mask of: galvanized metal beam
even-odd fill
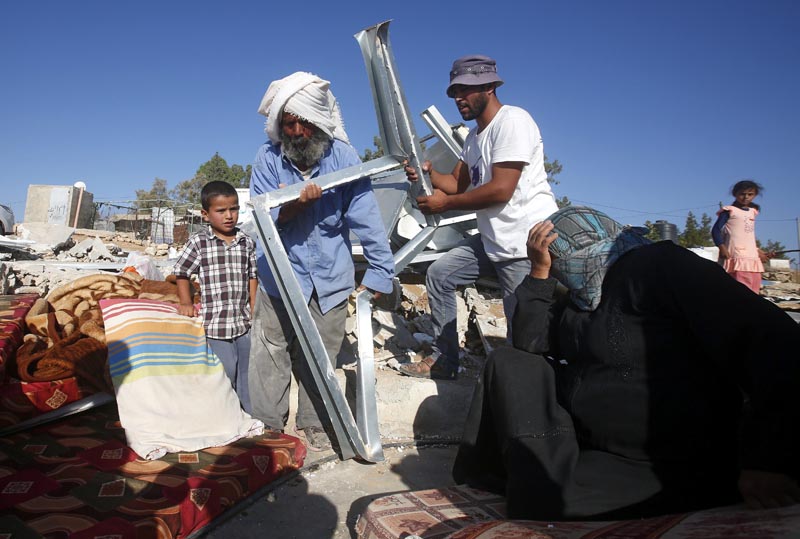
[[[266,195],[260,195],[249,202],[253,205],[253,216],[266,258],[289,316],[323,402],[339,445],[342,459],[350,459],[357,455],[369,462],[379,462],[384,460],[378,429],[366,428],[361,431],[355,421],[336,377],[324,344],[314,321],[270,213]],[[372,399],[372,406],[364,404],[365,416],[372,414],[375,418],[367,418],[364,424],[377,423],[377,410],[374,393],[361,398]]]
[[[403,157],[389,155],[343,169],[314,178],[310,180],[317,185],[324,191],[331,188],[351,182],[358,179],[367,177],[402,166]],[[260,195],[250,200],[255,204],[265,205],[269,209],[280,206],[286,203],[297,199],[300,195],[300,191],[305,187],[305,183],[297,183],[271,192]]]
[[[370,82],[381,138],[386,152],[403,158],[416,172],[419,179],[412,187],[409,194],[414,198],[421,192],[426,195],[432,194],[433,188],[430,178],[422,169],[422,150],[408,108],[405,96],[400,83],[388,34],[390,21],[385,21],[355,34],[361,50]],[[396,271],[400,271],[425,248],[439,222],[439,216],[427,214],[425,218],[427,226],[395,256]]]
[[[253,208],[254,221],[267,260],[324,404],[340,447],[342,459],[348,459],[357,455],[366,461],[377,462],[384,459],[380,438],[375,397],[375,377],[370,292],[362,291],[356,296],[359,352],[357,383],[357,423],[353,418],[345,397],[335,377],[334,371],[318,330],[313,320],[269,210],[298,199],[304,184],[300,183],[252,198],[249,203]],[[420,180],[412,188],[413,193],[431,194],[433,190],[430,179],[421,169],[422,152],[394,65],[394,60],[388,38],[388,22],[384,22],[356,34],[365,62],[372,90],[380,133],[387,156],[312,179],[324,192],[325,190],[402,166],[406,162],[415,169]],[[426,227],[394,255],[397,272],[425,248],[436,228],[438,216],[426,215]]]
[[[374,339],[372,323],[372,305],[373,293],[365,289],[356,294],[356,330],[358,347],[356,409],[357,425],[365,445],[364,452],[372,457],[372,461],[384,461],[380,437],[376,398],[376,379],[374,361]]]
[[[426,196],[432,194],[433,190],[429,177],[423,172],[421,158],[423,154],[408,109],[407,103],[398,76],[388,34],[390,21],[385,21],[355,34],[363,56],[372,91],[381,139],[386,152],[407,159],[408,165],[415,169],[420,180],[412,187],[411,195],[415,197],[422,191]],[[438,221],[437,216],[427,215],[426,222],[431,226],[435,226]]]
[[[421,113],[422,118],[428,126],[432,133],[442,141],[450,151],[454,154],[456,158],[460,158],[462,146],[454,137],[452,128],[435,106],[430,106]]]

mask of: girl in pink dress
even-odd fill
[[[743,180],[736,183],[731,191],[735,199],[731,206],[722,206],[718,213],[718,218],[712,230],[712,237],[720,252],[720,260],[725,270],[737,280],[747,286],[756,293],[759,293],[761,284],[761,274],[764,270],[762,260],[766,255],[757,247],[755,233],[755,219],[761,207],[752,200],[764,190],[762,186],[751,180]]]

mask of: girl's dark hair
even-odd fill
[[[760,184],[753,180],[747,179],[738,181],[731,189],[731,194],[735,197],[740,192],[749,189],[753,189],[756,191],[756,195],[760,195],[764,191],[764,187]],[[757,210],[760,210],[760,205],[753,202],[749,204]],[[735,201],[733,205],[736,205]]]

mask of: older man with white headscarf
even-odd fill
[[[297,183],[306,184],[297,200],[273,212],[287,254],[334,367],[344,336],[347,299],[355,285],[349,235],[352,230],[360,240],[368,265],[361,284],[375,292],[391,293],[394,264],[385,229],[369,179],[365,178],[324,192],[313,182],[313,178],[362,163],[356,151],[348,142],[337,101],[329,89],[330,83],[310,73],[298,72],[271,83],[257,111],[266,116],[265,132],[270,139],[259,148],[252,171],[250,192],[254,196]],[[290,379],[293,370],[299,382],[296,428],[311,450],[329,449],[330,444],[316,411],[324,408],[263,251],[259,245],[258,256],[259,288],[254,317],[250,369],[251,413],[271,429],[282,431],[288,419]]]

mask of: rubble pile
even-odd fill
[[[800,313],[800,284],[791,282],[785,282],[775,281],[766,283],[762,288],[760,294],[767,299],[775,304],[780,308],[786,311]]]
[[[154,244],[147,240],[138,240],[133,233],[76,229],[60,226],[38,226],[41,224],[22,224],[17,227],[19,237],[0,244],[0,295],[34,293],[44,297],[56,288],[88,274],[103,271],[117,273],[123,269],[130,254],[143,254],[162,263],[177,256],[176,249],[166,244]],[[158,278],[162,278],[169,272],[163,272]]]
[[[402,282],[405,276],[401,275],[401,301],[396,312],[377,308],[373,312],[373,334],[375,360],[377,369],[389,368],[397,370],[400,364],[419,360],[432,353],[433,331],[425,286],[421,284]],[[484,360],[488,344],[481,333],[478,319],[483,316],[493,316],[498,310],[502,318],[502,301],[490,287],[482,290],[470,285],[456,295],[458,314],[457,328],[461,350],[461,371],[478,371]],[[352,349],[356,349],[355,316],[348,316],[347,337]],[[355,366],[355,356],[345,360],[347,369]],[[505,336],[504,318],[501,325]],[[355,312],[351,302],[351,315]]]
[[[134,234],[52,227],[45,229],[20,225],[19,230],[27,244],[19,245],[6,243],[0,244],[0,295],[34,293],[44,298],[54,290],[93,273],[104,272],[119,274],[126,265],[133,266],[132,260],[147,262],[147,271],[139,271],[145,278],[160,280],[172,272],[168,262],[177,256],[176,248],[167,244],[155,244],[147,240],[136,239]],[[400,274],[400,297],[395,310],[375,308],[373,312],[373,329],[376,364],[378,368],[397,369],[401,363],[419,360],[432,352],[433,334],[427,292],[417,273]],[[480,280],[475,286],[465,287],[457,296],[458,326],[462,370],[479,370],[487,352],[505,341],[506,321],[498,288],[493,281]],[[769,279],[761,294],[784,310],[800,313],[800,284],[790,282],[792,274],[777,267],[769,267],[764,278]],[[355,316],[348,316],[346,332],[350,346],[344,348],[345,364],[354,367],[356,346]],[[355,302],[350,302],[353,315]]]

